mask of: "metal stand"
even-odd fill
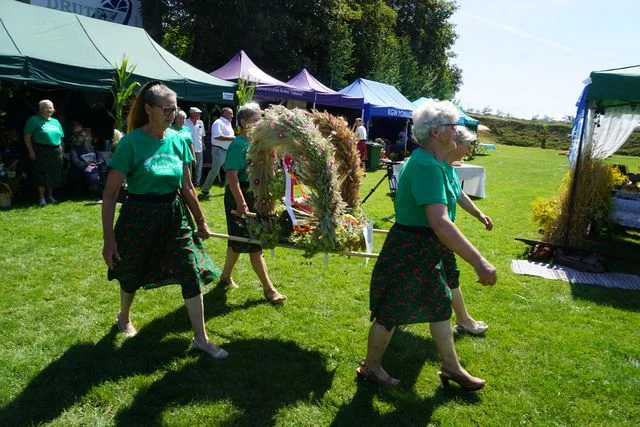
[[[393,166],[402,163],[400,162],[387,162],[383,165],[386,167],[386,173],[378,182],[369,192],[365,198],[359,203],[361,207],[377,189],[381,185],[385,179],[388,179],[391,196],[393,198],[395,197],[395,193],[397,189],[397,181],[394,172]]]

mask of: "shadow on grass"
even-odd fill
[[[629,311],[640,312],[640,291],[636,290],[627,290],[611,288],[607,288],[595,285],[579,284],[571,284],[571,290],[573,298],[591,301],[601,305],[605,305]]]
[[[160,417],[165,406],[171,403],[188,402],[194,400],[230,400],[242,409],[233,423],[255,424],[255,420],[271,420],[278,409],[299,400],[307,400],[322,396],[330,386],[333,376],[327,369],[322,355],[318,352],[305,350],[293,343],[264,339],[233,341],[224,347],[231,353],[228,360],[214,361],[202,355],[194,362],[176,372],[171,372],[138,395],[131,406],[117,415],[118,420],[125,424],[143,424],[162,423]],[[116,345],[117,330],[115,326],[95,344],[78,344],[73,346],[39,373],[15,399],[0,409],[0,425],[14,426],[45,423],[54,420],[82,399],[93,388],[107,382],[115,382],[138,375],[150,375],[159,370],[171,370],[176,361],[183,359],[190,348],[189,340],[165,337],[171,334],[190,330],[186,309],[182,307],[162,318],[156,319],[141,329],[136,337],[125,340],[118,349]],[[205,295],[206,313],[222,314],[238,309],[244,309],[267,302],[261,300],[251,301],[235,306],[225,305],[224,291],[214,289]]]
[[[366,381],[358,379],[357,389],[355,394],[349,403],[341,407],[333,421],[331,426],[376,425],[428,425],[433,413],[437,407],[451,400],[469,404],[474,404],[480,402],[478,394],[466,392],[456,386],[448,388],[438,387],[432,396],[420,396],[415,393],[415,383],[426,361],[437,362],[439,358],[435,344],[430,340],[399,328],[395,333],[385,357],[385,369],[394,376],[398,377],[401,382],[401,386],[397,388],[387,388],[374,385]],[[390,411],[383,413],[378,412],[376,401],[381,401],[394,408]],[[433,368],[433,377],[437,376],[437,369]]]

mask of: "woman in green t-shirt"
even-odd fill
[[[63,157],[62,140],[64,133],[60,122],[51,116],[54,112],[54,106],[51,100],[41,100],[38,105],[39,114],[33,116],[27,120],[24,130],[24,141],[30,158],[34,163],[34,181],[37,186],[39,195],[39,205],[43,207],[48,203],[55,204],[56,200],[53,196],[53,189],[61,185],[63,176]]]
[[[248,104],[238,110],[237,119],[242,131],[230,144],[227,152],[224,165],[227,178],[227,184],[225,188],[224,202],[228,234],[237,237],[250,237],[244,216],[253,209],[254,200],[253,195],[249,190],[249,180],[246,155],[250,144],[247,134],[250,126],[259,120],[261,116],[261,112],[257,104]],[[249,253],[250,260],[254,270],[261,282],[265,298],[273,304],[281,304],[286,300],[286,296],[280,293],[274,286],[268,274],[266,263],[260,245],[243,243],[228,240],[228,244],[225,262],[220,280],[219,286],[229,289],[237,287],[231,276],[235,265],[241,253]]]
[[[461,233],[453,222],[456,204],[461,192],[459,182],[450,179],[445,172],[446,154],[455,147],[454,140],[458,115],[456,106],[447,101],[431,101],[413,112],[414,134],[420,144],[400,171],[395,201],[396,221],[385,241],[372,273],[370,288],[370,307],[373,323],[369,332],[366,358],[357,369],[358,376],[381,385],[398,386],[399,380],[390,376],[382,367],[382,358],[397,325],[429,321],[432,336],[440,355],[441,369],[438,373],[444,385],[453,380],[466,390],[475,391],[484,387],[485,381],[471,375],[460,365],[453,342],[450,320],[452,314],[451,294],[442,266],[442,258],[450,248],[473,266],[482,285],[494,285],[497,279],[496,270]]]
[[[454,253],[448,249],[442,261],[443,270],[452,294],[452,306],[456,319],[456,323],[453,329],[458,333],[468,333],[472,335],[481,335],[489,328],[485,322],[476,320],[468,313],[459,283],[459,277],[460,273]],[[476,140],[476,136],[463,126],[458,126],[455,140],[456,148],[448,153],[446,158],[445,169],[450,180],[458,182],[459,178],[453,165],[460,165],[459,160],[463,158],[469,151],[470,145]],[[461,192],[460,196],[457,201],[457,205],[474,217],[490,232],[493,228],[493,223],[490,217],[484,214],[464,192]],[[455,220],[455,212],[452,220]]]
[[[177,110],[175,93],[161,82],[150,82],[140,89],[128,117],[128,133],[121,139],[109,165],[110,170],[104,192],[102,213],[104,242],[103,256],[108,268],[108,279],[120,281],[120,311],[116,317],[117,327],[127,336],[134,336],[136,331],[130,320],[130,310],[136,291],[140,288],[152,288],[178,282],[182,288],[182,294],[195,335],[191,346],[216,359],[223,359],[229,354],[209,340],[205,329],[203,301],[201,287],[219,277],[220,271],[205,251],[202,241],[211,235],[192,184],[189,169],[193,156],[184,137],[169,129]],[[125,177],[128,185],[128,196],[121,209],[115,228],[113,227],[116,201]]]

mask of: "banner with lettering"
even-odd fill
[[[40,6],[99,19],[120,24],[142,27],[141,5],[139,0],[30,0],[32,5]]]

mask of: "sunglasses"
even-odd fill
[[[159,105],[154,105],[154,106],[162,109],[164,115],[166,116],[175,115],[179,109],[178,107],[167,107]]]

